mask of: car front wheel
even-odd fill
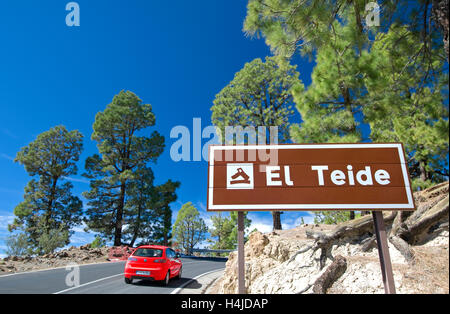
[[[182,275],[182,267],[180,267],[179,272],[177,276],[177,279],[181,279]]]

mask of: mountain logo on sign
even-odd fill
[[[253,164],[227,164],[227,189],[254,189],[253,168]]]
[[[244,172],[242,168],[238,168],[236,173],[231,177],[233,181],[230,182],[231,185],[242,183],[246,184],[250,184],[249,176]],[[243,179],[238,179],[238,178],[242,178]]]

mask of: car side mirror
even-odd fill
[[[180,258],[181,254],[180,256],[180,253],[177,252],[175,256],[176,258]]]

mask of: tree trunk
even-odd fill
[[[48,202],[47,211],[45,221],[46,219],[45,232],[48,233],[52,229],[50,225],[50,221],[52,216],[52,209],[55,197],[58,178],[53,177],[52,179],[53,179],[50,195]]]
[[[122,183],[120,189],[120,196],[117,210],[116,215],[115,227],[114,240],[114,246],[118,246],[122,245],[122,241],[121,240],[122,236],[123,216],[123,212],[125,197],[125,185],[126,184]]]
[[[276,230],[282,230],[281,217],[282,212],[278,211],[274,211],[272,212],[273,218],[273,229]]]
[[[132,239],[129,245],[130,247],[134,247],[135,242],[137,238],[137,236],[138,235],[134,234]]]
[[[421,242],[425,236],[430,235],[438,230],[448,230],[449,204],[449,183],[448,181],[429,188],[423,191],[414,193],[417,208],[414,212],[406,211],[383,211],[384,221],[390,232],[389,240],[393,246],[397,248],[409,263],[414,263],[414,251],[409,247]],[[358,239],[361,245],[361,249],[365,252],[375,247],[375,236],[373,236],[373,220],[371,216],[367,215],[356,219],[347,221],[336,226],[335,229],[329,232],[321,232],[310,230],[305,231],[308,238],[315,239],[314,244],[306,248],[306,250],[321,250],[320,263],[321,270],[325,265],[327,258],[332,258],[331,253],[331,249],[333,245],[345,239],[350,240]]]
[[[347,262],[345,258],[339,255],[338,254],[333,262],[325,271],[315,282],[313,288],[313,294],[326,294],[327,290],[331,287],[336,280],[344,274],[347,268]]]
[[[449,196],[447,195],[446,197],[441,199],[428,208],[426,206],[422,207],[425,209],[420,208],[403,223],[401,225],[396,232],[395,235],[399,237],[405,241],[409,244],[415,244],[420,237],[420,235],[426,232],[434,225],[443,220],[448,219],[449,211]],[[448,185],[447,190],[448,192]]]
[[[135,242],[137,239],[139,232],[141,223],[141,219],[142,207],[139,203],[138,208],[138,215],[136,219],[137,220],[136,223],[134,231],[133,237],[130,243],[130,246],[133,247]]]
[[[354,211],[350,211],[350,220],[354,220],[355,218],[355,212]]]
[[[389,240],[394,246],[404,257],[408,263],[413,264],[414,264],[415,258],[414,253],[411,249],[408,243],[399,237],[394,235],[390,236]]]
[[[325,265],[326,259],[331,257],[331,247],[337,242],[345,238],[360,238],[361,236],[373,233],[373,218],[370,216],[364,216],[357,219],[347,221],[338,225],[332,232],[328,233],[306,230],[307,237],[315,240],[314,250],[321,249],[320,264],[321,270]],[[392,212],[384,216],[385,223],[392,223],[395,217],[397,212]]]
[[[448,41],[449,37],[449,0],[432,0],[432,17],[435,22],[440,28],[443,35],[443,41],[448,61],[449,55],[449,45]]]
[[[425,167],[425,162],[421,161],[419,166],[420,168],[420,179],[425,182],[428,178],[428,174]]]

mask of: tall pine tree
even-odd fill
[[[148,162],[155,162],[164,149],[164,139],[156,130],[149,136],[139,136],[139,132],[153,126],[155,122],[155,117],[151,105],[143,103],[134,93],[121,91],[103,111],[97,114],[93,126],[94,131],[91,138],[96,142],[100,155],[94,155],[86,160],[86,171],[85,176],[91,180],[90,191],[85,192],[84,196],[88,199],[88,206],[86,223],[89,229],[98,232],[108,239],[112,239],[115,246],[122,245],[122,230],[127,219],[124,215],[127,200],[129,184],[135,177],[137,169],[144,167]]]
[[[77,197],[72,195],[71,190],[73,186],[66,178],[77,173],[77,168],[76,164],[83,149],[83,134],[76,130],[70,132],[63,126],[57,126],[47,131],[39,134],[35,140],[18,152],[15,161],[23,165],[28,173],[33,178],[25,188],[24,201],[15,207],[14,212],[16,217],[9,227],[10,231],[18,229],[23,231],[27,238],[31,253],[40,254],[48,253],[69,243],[69,237],[73,232],[71,228],[81,223],[82,211],[82,201]],[[51,238],[60,240],[53,243],[48,243]]]
[[[296,85],[293,95],[302,119],[300,124],[292,126],[291,133],[293,141],[304,143],[327,142],[398,141],[404,142],[411,174],[415,187],[426,186],[433,182],[439,182],[448,177],[448,58],[443,47],[446,40],[441,31],[446,19],[438,14],[441,10],[440,1],[377,1],[381,11],[380,24],[371,23],[370,16],[374,11],[366,11],[367,0],[312,1],[249,0],[244,29],[250,35],[262,35],[266,42],[282,61],[299,52],[302,57],[315,58],[316,64],[312,74],[312,83],[308,86]]]
[[[301,82],[298,78],[299,74],[294,66],[286,65],[280,67],[275,58],[267,57],[264,63],[260,58],[246,64],[243,69],[236,73],[234,79],[216,95],[212,109],[212,122],[218,127],[223,141],[233,140],[226,138],[226,127],[240,127],[244,129],[248,127],[254,127],[257,132],[257,127],[264,127],[268,130],[272,127],[277,127],[278,133],[263,137],[265,142],[258,144],[269,144],[274,141],[284,143],[289,140],[289,119],[293,114],[292,106],[293,100],[291,89]],[[273,211],[273,229],[282,230],[280,211]]]

